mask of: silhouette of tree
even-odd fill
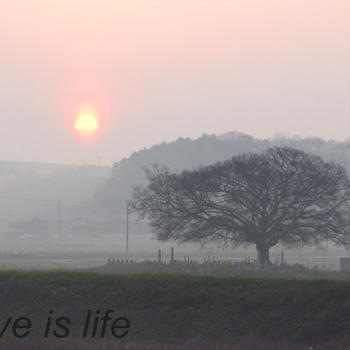
[[[318,156],[294,149],[283,147],[275,147],[258,154],[244,154],[216,164],[178,173],[170,172],[166,167],[154,166],[145,170],[149,182],[148,187],[135,187],[132,203],[133,208],[141,217],[149,219],[152,228],[160,240],[173,240],[181,242],[191,241],[205,243],[218,242],[234,246],[252,244],[256,245],[258,260],[261,265],[269,264],[269,249],[277,244],[281,244],[289,246],[314,244],[326,239],[330,239],[339,244],[346,244],[349,230],[348,210],[349,202],[349,179],[344,168],[331,162],[325,162]]]

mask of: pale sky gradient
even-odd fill
[[[0,0],[0,160],[14,160],[78,164],[82,162],[95,163],[98,156],[104,164],[111,164],[141,148],[180,137],[197,137],[204,133],[222,133],[235,130],[259,137],[271,137],[278,133],[343,140],[349,137],[349,87],[348,83],[349,63],[349,0],[122,0]],[[76,111],[86,104],[92,105],[98,115],[102,129],[99,137],[90,142],[80,142],[72,132]]]

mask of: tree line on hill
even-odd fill
[[[97,190],[94,197],[95,203],[104,210],[114,212],[120,209],[120,203],[125,202],[131,198],[134,186],[148,183],[143,169],[154,164],[164,165],[172,171],[179,172],[186,169],[190,170],[196,167],[209,165],[217,162],[226,160],[243,153],[259,153],[273,146],[285,146],[321,156],[324,161],[333,161],[347,168],[347,160],[349,156],[350,141],[339,142],[331,140],[327,141],[319,138],[279,137],[272,139],[258,139],[251,136],[236,132],[230,132],[222,135],[202,135],[199,139],[180,138],[172,142],[159,144],[133,153],[127,158],[115,163],[110,176]]]

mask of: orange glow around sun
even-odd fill
[[[83,113],[78,116],[78,117],[75,122],[74,127],[76,131],[79,136],[85,138],[89,138],[95,135],[96,133],[100,128],[99,122],[97,118],[97,117],[90,113]]]

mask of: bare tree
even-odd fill
[[[259,261],[261,265],[269,264],[269,249],[279,243],[287,246],[315,244],[325,239],[330,239],[339,244],[346,244],[349,231],[348,209],[349,205],[349,179],[345,170],[342,166],[323,161],[320,157],[290,148],[273,147],[261,154],[244,154],[223,162],[189,171],[184,171],[178,174],[170,172],[167,168],[156,166],[145,171],[150,184],[146,187],[135,188],[132,204],[141,217],[149,219],[152,228],[160,240],[175,240],[181,242],[193,241],[202,243],[219,242],[234,246],[252,244],[256,246]]]

